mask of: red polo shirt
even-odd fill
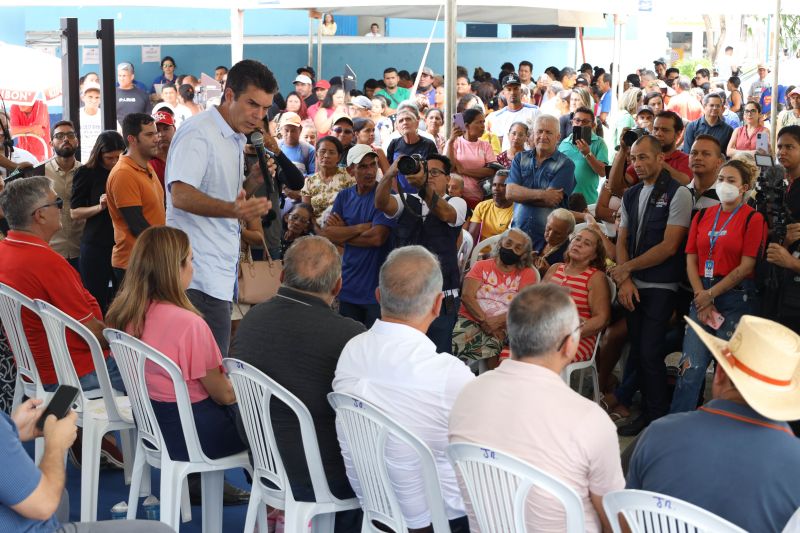
[[[689,165],[689,156],[681,150],[674,150],[671,154],[665,157],[664,161],[674,169],[687,175],[690,179],[694,177]],[[633,165],[629,165],[626,172],[628,176],[634,180],[632,184],[638,183],[639,179],[635,172]]]
[[[46,242],[31,234],[11,230],[5,240],[0,241],[0,281],[32,299],[40,299],[53,305],[80,322],[85,322],[93,318],[103,321],[102,312],[96,300],[83,286],[79,275],[62,256],[55,252]],[[39,319],[27,309],[23,309],[23,325],[41,380],[46,385],[58,383],[55,372],[44,327]],[[75,333],[67,331],[67,343],[79,378],[95,370],[89,348]]]

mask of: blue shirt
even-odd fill
[[[379,270],[392,247],[391,236],[379,247],[363,247],[345,244],[342,262],[342,288],[339,295],[341,301],[356,304],[377,304],[374,291],[378,285]],[[371,222],[373,226],[382,225],[391,228],[396,225],[395,220],[387,218],[383,213],[375,208],[375,189],[363,195],[358,195],[355,185],[339,191],[334,201],[332,212],[339,214],[348,226]]]
[[[723,155],[726,150],[734,129],[721,118],[714,126],[710,126],[702,115],[700,118],[687,124],[684,135],[684,139],[683,152],[689,154],[695,139],[698,135],[705,134],[710,135],[715,138],[720,142]]]
[[[800,503],[800,441],[790,433],[717,414],[700,410],[666,416],[652,423],[640,437],[629,466],[626,488],[653,491],[682,499],[718,515],[751,532],[780,532]],[[746,405],[726,400],[712,400],[706,407],[787,429],[788,424],[767,419]]]
[[[612,92],[610,89],[602,95],[600,102],[600,113],[611,113],[611,100]]]
[[[0,483],[0,531],[7,532],[23,531],[28,532],[52,532],[60,527],[54,516],[45,521],[29,519],[15,512],[11,507],[18,504],[30,496],[38,486],[41,478],[41,472],[23,447],[15,424],[7,414],[0,412],[0,464],[0,470],[4,474]]]
[[[537,165],[535,149],[517,153],[513,161],[509,176],[505,183],[518,185],[531,189],[545,190],[550,189],[563,189],[564,197],[559,207],[567,207],[568,198],[575,187],[575,165],[567,156],[557,151]],[[544,234],[547,218],[554,208],[536,206],[520,203],[514,203],[514,212],[511,226],[522,229],[531,237],[534,249],[540,249],[544,243]]]
[[[168,155],[165,180],[168,192],[174,182],[182,182],[211,197],[229,202],[234,201],[242,187],[244,179],[244,159],[243,152],[246,141],[245,135],[235,132],[222,117],[215,106],[208,110],[188,118],[175,134]],[[189,235],[193,253],[194,274],[190,287],[218,299],[229,302],[233,300],[239,254],[240,232],[239,221],[234,218],[213,218],[196,215],[174,207],[172,201],[171,194],[166,194],[167,203],[166,214],[167,225],[181,229]]]
[[[729,109],[725,109],[722,117],[725,123],[735,129],[741,126],[741,122],[737,114],[733,112]],[[722,147],[727,150],[727,145],[726,147]]]
[[[155,85],[160,84],[162,85],[167,84],[175,84],[177,80],[177,75],[171,80],[167,79],[163,73],[156,77],[151,84],[149,93],[153,94],[157,92],[155,86]],[[176,88],[177,90],[177,85]]]
[[[282,152],[285,153],[288,159],[295,163],[304,175],[310,175],[315,173],[315,148],[309,144],[301,141],[294,147],[286,145],[284,141],[280,140],[279,145]]]
[[[762,108],[762,115],[767,115],[771,112],[772,94],[772,88],[766,85],[760,93],[759,102]],[[778,103],[786,103],[786,91],[787,87],[783,85],[778,85]]]

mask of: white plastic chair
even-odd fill
[[[334,513],[359,508],[358,499],[341,500],[331,493],[323,467],[313,420],[307,408],[298,398],[258,369],[248,363],[232,358],[225,358],[223,363],[236,393],[243,422],[253,456],[254,468],[253,482],[244,530],[248,533],[252,531],[258,517],[259,531],[266,532],[265,504],[285,510],[285,522],[284,529],[286,533],[307,533],[309,521],[313,523],[313,531],[332,532],[334,524]],[[303,447],[316,502],[301,502],[295,500],[277,446],[270,415],[270,404],[273,397],[290,408],[299,421]]]
[[[574,236],[579,232],[589,227],[589,224],[585,222],[577,224],[576,224],[570,236],[571,239]],[[602,232],[607,235],[606,229],[605,228],[603,224],[598,224]]]
[[[222,532],[222,502],[225,470],[236,468],[250,468],[250,462],[246,451],[219,459],[210,459],[203,453],[199,440],[186,384],[179,368],[174,362],[150,346],[123,332],[108,328],[103,333],[110,346],[125,384],[138,431],[137,445],[128,505],[128,520],[136,517],[140,487],[146,469],[152,467],[161,468],[160,505],[160,521],[179,531],[179,511],[183,511],[184,521],[190,520],[190,513],[186,476],[191,473],[201,473],[202,503],[202,527],[204,532]],[[170,458],[149,398],[145,377],[145,365],[148,361],[164,371],[173,382],[179,416],[190,461],[176,461]]]
[[[676,531],[690,531],[694,533],[746,533],[745,530],[718,516],[697,506],[679,499],[653,492],[638,490],[620,490],[605,494],[603,498],[603,506],[614,533],[622,533],[623,529],[620,523],[619,514],[623,515],[632,533],[670,533]]]
[[[498,234],[478,242],[473,248],[467,268],[467,270],[472,267],[477,260],[479,255],[482,250],[488,246],[492,249],[502,236],[502,234]]]
[[[463,281],[469,259],[471,255],[474,243],[472,235],[467,231],[462,229],[462,243],[457,255],[460,274]]]
[[[460,473],[467,492],[466,496],[472,504],[478,523],[478,529],[483,532],[523,533],[527,531],[525,519],[526,502],[531,488],[536,487],[547,492],[559,500],[564,507],[566,520],[564,533],[585,533],[583,503],[575,490],[558,479],[515,457],[482,445],[469,443],[451,443],[446,450],[451,462]]]
[[[111,431],[120,431],[124,461],[124,476],[126,483],[130,483],[132,466],[133,440],[136,428],[131,413],[130,402],[127,396],[114,394],[101,347],[96,337],[87,327],[49,303],[39,300],[34,300],[45,330],[59,384],[72,386],[80,391],[72,409],[78,414],[77,425],[83,428],[81,452],[81,522],[96,521],[101,447],[104,436]],[[100,386],[100,397],[94,398],[82,389],[65,337],[68,329],[80,337],[89,347]]]
[[[580,393],[583,389],[584,370],[588,369],[591,373],[593,389],[593,397],[595,402],[599,403],[602,397],[599,385],[599,380],[596,360],[596,356],[603,334],[606,330],[602,330],[597,335],[591,358],[589,360],[570,363],[562,372],[562,378],[568,386],[571,386],[571,374],[574,372],[579,372],[578,392]],[[616,286],[612,280],[606,276],[611,295],[610,302],[614,301],[616,297]]]
[[[800,533],[800,509],[798,509],[792,516],[782,531],[782,533]]]
[[[449,532],[450,528],[443,502],[435,459],[429,447],[421,440],[376,407],[357,397],[348,394],[332,392],[327,397],[337,416],[337,421],[347,443],[362,491],[362,507],[364,511],[364,519],[362,523],[362,533],[382,531],[374,526],[373,520],[387,526],[394,531],[405,531],[409,528],[404,519],[387,470],[385,450],[389,438],[399,441],[413,449],[420,461],[425,493],[434,532]]]

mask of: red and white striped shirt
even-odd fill
[[[552,282],[568,288],[571,296],[577,307],[580,318],[586,320],[591,319],[591,311],[589,303],[589,290],[588,286],[591,276],[599,270],[591,266],[579,274],[574,276],[567,275],[565,270],[566,264],[560,264],[551,278]],[[575,362],[585,361],[589,360],[592,356],[596,340],[596,335],[594,336],[581,338],[575,358]]]

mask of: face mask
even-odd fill
[[[502,263],[508,266],[512,266],[518,263],[521,259],[521,255],[516,253],[512,249],[501,247],[499,251],[499,257]]]
[[[741,194],[739,188],[732,184],[727,182],[717,182],[716,189],[717,195],[721,202],[725,203],[729,203],[739,198],[740,194]]]

